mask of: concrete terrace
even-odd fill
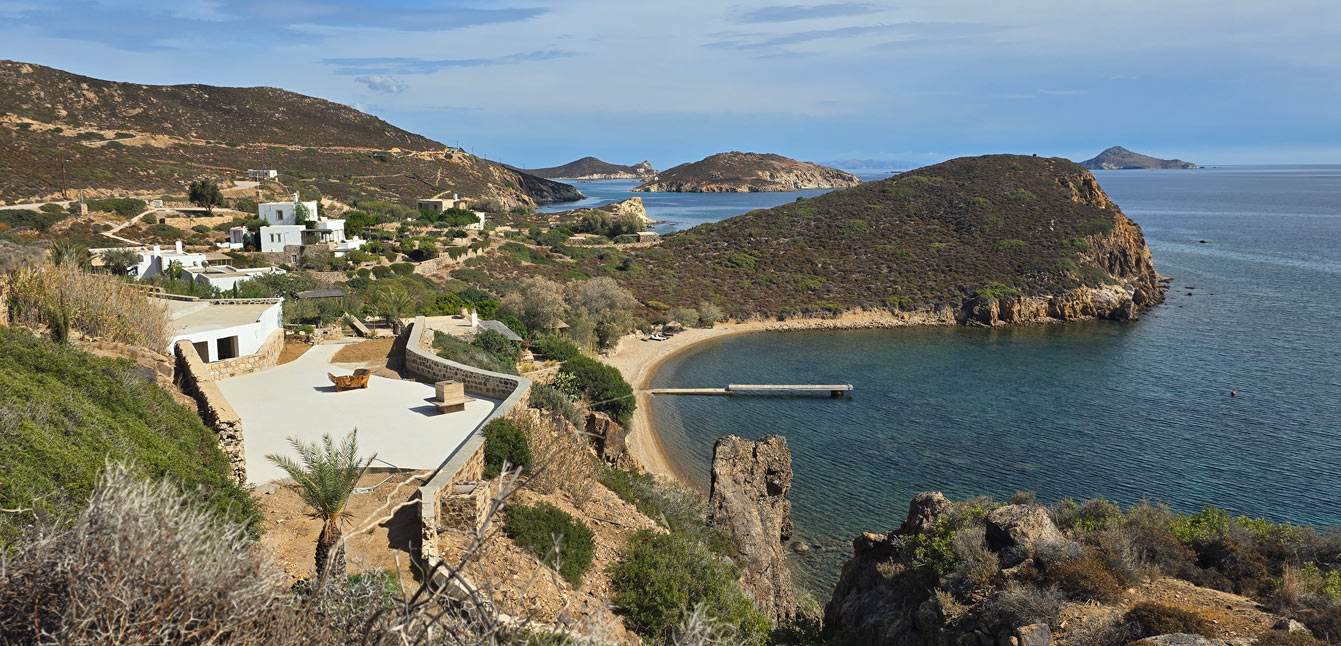
[[[367,388],[336,393],[326,373],[349,374],[357,365],[334,364],[330,361],[343,344],[319,344],[293,362],[265,370],[220,381],[217,386],[242,420],[249,483],[262,483],[284,477],[283,472],[264,456],[271,454],[294,455],[287,438],[295,435],[305,442],[318,441],[325,432],[337,441],[357,427],[360,450],[366,457],[377,452],[378,458],[399,468],[434,469],[440,466],[477,426],[493,412],[498,402],[476,396],[461,413],[440,414],[430,402],[436,394],[432,385],[373,376]]]

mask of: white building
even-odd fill
[[[235,268],[230,265],[211,265],[211,266],[188,269],[183,271],[182,279],[202,286],[218,288],[222,292],[230,291],[238,284],[259,276],[285,273],[283,269],[276,267]]]
[[[168,352],[178,340],[190,341],[204,362],[209,363],[254,354],[259,351],[267,339],[278,330],[282,330],[282,299],[217,300],[216,301],[178,298],[165,299],[173,335],[167,346]]]
[[[261,252],[284,252],[286,246],[292,245],[299,246],[303,244],[303,233],[306,229],[304,225],[289,224],[285,225],[276,225],[260,227],[258,235]]]
[[[249,180],[256,181],[272,180],[277,178],[278,174],[276,170],[260,170],[250,169],[247,171]]]
[[[159,245],[154,245],[151,249],[141,250],[137,255],[137,264],[128,271],[130,275],[142,280],[166,274],[171,266],[176,262],[183,270],[193,268],[203,267],[208,264],[204,253],[184,252],[182,241],[177,241],[173,251],[162,251]]]
[[[298,194],[294,193],[292,201],[285,202],[273,202],[258,204],[258,217],[273,225],[290,225],[297,224],[297,213],[299,204],[306,210],[306,220],[317,220],[319,211],[317,201],[299,201]]]

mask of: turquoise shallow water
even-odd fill
[[[777,432],[786,435],[794,455],[794,515],[799,536],[826,548],[797,562],[802,578],[818,589],[833,582],[851,538],[861,531],[885,531],[898,524],[913,493],[936,488],[956,498],[987,494],[1003,498],[1018,489],[1036,491],[1041,499],[1104,497],[1129,504],[1148,496],[1185,511],[1210,503],[1240,513],[1319,525],[1341,523],[1341,204],[1341,167],[1098,172],[1103,188],[1144,228],[1158,271],[1174,278],[1166,303],[1133,323],[1093,322],[999,330],[953,328],[775,333],[734,337],[702,345],[665,363],[653,380],[660,387],[718,386],[731,382],[853,383],[857,391],[848,399],[756,397],[657,397],[652,410],[667,447],[691,476],[706,485],[712,443],[725,433],[754,438]]]

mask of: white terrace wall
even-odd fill
[[[477,509],[477,520],[486,508],[488,486],[471,486],[483,479],[483,438],[481,430],[489,421],[505,416],[524,402],[532,382],[524,377],[487,371],[440,358],[431,351],[432,331],[427,328],[425,317],[419,315],[405,333],[405,360],[407,369],[415,375],[430,381],[454,380],[463,383],[466,392],[502,401],[495,409],[447,459],[429,481],[419,489],[420,497],[421,545],[420,556],[426,571],[438,574],[437,567],[440,563],[437,548],[439,526],[446,520],[446,526],[470,528],[461,516],[470,509]]]

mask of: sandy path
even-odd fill
[[[638,405],[629,429],[628,444],[633,455],[650,473],[675,479],[688,486],[689,482],[662,442],[657,432],[651,411],[651,395],[646,392],[661,363],[701,342],[737,335],[761,332],[824,329],[850,329],[903,327],[915,325],[950,325],[956,322],[952,314],[931,315],[924,313],[896,314],[885,312],[864,312],[858,311],[827,319],[757,320],[720,324],[712,328],[691,328],[662,341],[647,340],[636,334],[624,337],[614,352],[602,360],[618,369],[635,390]]]

